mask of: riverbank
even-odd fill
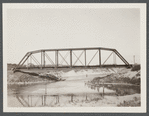
[[[132,82],[133,84],[137,83],[133,81],[137,80],[138,84],[141,82],[139,82],[140,76],[140,71],[130,71],[133,69],[121,68],[93,68],[89,69],[85,68],[78,68],[74,69],[55,69],[37,70],[35,69],[31,71],[30,70],[26,70],[28,71],[37,73],[41,75],[43,75],[50,74],[60,78],[69,80],[68,76],[69,77],[74,76],[86,76],[86,78],[89,74],[90,76],[92,75],[97,78],[96,79],[101,77],[103,76],[110,75],[111,81],[115,81],[114,82],[118,80],[124,82],[124,81],[131,82],[129,81],[133,80]],[[27,82],[25,83],[34,82],[42,82],[46,80],[45,78],[41,78],[38,76],[33,76],[28,74],[24,74],[19,72],[14,73],[10,70],[8,70],[7,73],[7,82],[8,84],[15,83],[22,83]],[[49,79],[47,78],[47,80],[51,80]]]

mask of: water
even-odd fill
[[[78,103],[82,104],[85,102],[92,101],[96,101],[104,99],[104,96],[108,95],[112,96],[116,96],[118,92],[118,90],[117,89],[125,91],[128,90],[134,91],[131,93],[135,93],[139,91],[135,91],[133,90],[138,90],[138,87],[127,86],[127,87],[124,85],[113,85],[109,86],[108,84],[103,87],[102,83],[101,85],[92,85],[86,84],[84,83],[91,80],[95,77],[87,76],[89,77],[83,76],[74,76],[66,79],[66,81],[50,82],[39,83],[28,85],[22,85],[20,86],[16,85],[12,85],[7,88],[9,88],[8,97],[8,107],[46,107],[44,106],[53,107],[60,107],[70,106],[69,104],[73,104],[72,106],[74,106],[78,104]]]

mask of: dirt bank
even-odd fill
[[[33,70],[33,72],[43,75],[46,74],[51,74],[61,78],[66,78],[72,76],[82,76],[86,75],[86,76],[90,75],[94,75],[94,77],[98,77],[100,75],[111,75],[111,79],[115,81],[117,81],[121,79],[121,81],[125,81],[129,82],[130,80],[134,80],[130,83],[133,83],[133,81],[136,85],[137,81],[139,85],[140,81],[139,83],[140,75],[140,71],[131,71],[131,69],[123,68],[98,68],[86,69],[82,69],[76,68],[78,69],[59,69],[57,70],[53,69],[39,70],[41,71],[37,70]],[[37,76],[33,76],[26,74],[24,74],[19,72],[13,73],[13,72],[9,70],[7,73],[7,80],[8,84],[10,82],[37,82],[45,80],[46,79],[40,78]],[[137,80],[136,82],[134,81]]]

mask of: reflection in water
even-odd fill
[[[91,89],[96,90],[99,92],[99,89],[102,88],[103,92],[102,91],[103,97],[105,93],[104,92],[105,88],[111,90],[115,91],[115,95],[123,96],[124,95],[129,95],[137,93],[140,93],[140,85],[129,84],[125,83],[105,83],[93,84],[90,82],[85,83],[86,86]]]
[[[17,95],[11,95],[8,97],[14,97],[12,98],[18,100],[16,101],[17,103],[16,107],[45,107],[43,106],[51,107],[60,106],[60,104],[65,106],[65,104],[68,104],[80,102],[84,102],[97,100],[101,100],[102,98],[99,94],[95,94],[91,95],[92,94],[76,95],[72,94],[68,95],[19,95],[15,94]]]
[[[140,93],[140,86],[136,85],[129,84],[123,83],[100,83],[92,84],[90,81],[83,83],[80,84],[83,85],[78,87],[83,87],[78,89],[82,89],[82,92],[83,93],[79,93],[77,89],[77,91],[76,94],[72,89],[70,94],[68,91],[68,93],[62,94],[63,93],[55,94],[53,95],[48,93],[47,91],[47,83],[38,84],[30,85],[21,85],[15,84],[7,86],[9,87],[7,88],[13,92],[7,92],[11,95],[8,95],[8,99],[13,102],[12,107],[45,107],[45,106],[49,107],[53,107],[66,106],[66,104],[76,104],[82,102],[82,103],[85,102],[102,100],[106,94],[106,96],[119,96],[128,95],[136,93]],[[45,92],[41,94],[25,94],[21,93],[23,91],[27,89],[31,90],[32,92],[31,88],[35,88],[33,87],[37,86],[40,88],[44,88],[44,90]],[[65,83],[63,81],[61,84],[64,83],[64,85],[63,85],[58,88],[62,89],[63,86],[68,88],[67,89],[67,90],[70,89],[72,84],[69,84],[69,86],[66,86]],[[59,84],[61,83],[57,83],[56,87],[58,87]],[[87,89],[89,91],[86,91],[86,89],[84,89],[81,88],[88,88]],[[48,86],[52,84],[50,82]],[[90,90],[94,91],[95,92],[91,92]],[[49,89],[51,90],[52,88],[48,88]],[[53,89],[54,91],[55,89],[55,88]],[[54,84],[56,84],[55,82]],[[79,84],[78,82],[77,84]],[[54,85],[53,87],[55,87]],[[8,103],[10,103],[9,101]],[[21,89],[21,92],[20,91]]]

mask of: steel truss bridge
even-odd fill
[[[14,69],[14,70],[19,69],[28,69],[37,68],[41,69],[48,68],[67,68],[84,67],[129,67],[133,66],[129,64],[126,60],[116,49],[106,48],[99,47],[95,47],[93,48],[76,48],[58,49],[45,49],[33,51],[27,52],[25,55]],[[112,54],[118,57],[124,64],[116,64],[116,58],[113,57],[113,64],[106,64],[107,60],[109,59]],[[102,57],[101,51],[110,51],[111,54],[107,57],[108,58],[102,59],[101,55]],[[95,54],[94,53],[92,57],[89,53],[89,56],[91,56],[91,58],[87,63],[87,58],[88,56],[87,51],[96,51]],[[98,55],[98,60],[96,64],[95,65],[91,65],[92,60]],[[49,52],[53,52],[54,54],[54,61],[48,54]],[[40,61],[33,55],[38,54],[39,54],[38,57],[40,57]],[[84,53],[84,58],[83,56],[84,61],[79,60]],[[82,52],[78,55],[74,52],[78,51]],[[66,52],[65,55],[64,55],[60,52]],[[80,65],[76,65],[77,62],[80,62]],[[46,63],[46,60],[50,61],[49,62],[49,64]],[[102,63],[101,64],[101,59],[105,61]],[[35,64],[34,66],[32,63],[33,61]],[[65,65],[62,64],[65,62]],[[61,57],[61,61],[59,60]],[[69,59],[69,61],[67,60],[65,59]],[[74,59],[75,56],[75,61]],[[27,63],[26,65],[24,64]]]

